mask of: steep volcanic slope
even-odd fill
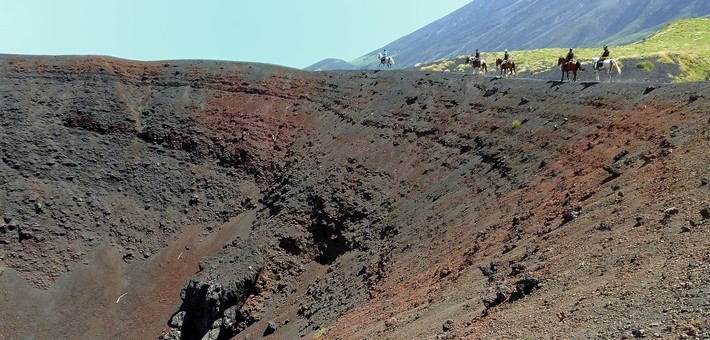
[[[546,333],[575,338],[614,337],[638,332],[701,337],[708,332],[708,176],[708,83],[658,85],[624,84],[561,84],[553,82],[480,78],[469,75],[413,72],[360,72],[310,73],[264,65],[191,61],[142,63],[106,58],[49,58],[6,56],[0,59],[0,157],[0,206],[4,218],[0,227],[1,337],[181,337],[187,339],[271,336],[279,339],[324,333],[327,338],[532,337]]]

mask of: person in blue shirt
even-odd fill
[[[384,58],[388,57],[388,53],[386,49],[384,49],[382,54]]]

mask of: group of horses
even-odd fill
[[[621,75],[621,63],[617,60],[608,58],[600,61],[600,58],[592,58],[591,65],[596,75],[596,80],[599,81],[599,71],[606,71],[611,82],[612,70],[616,69],[617,73]],[[573,72],[573,81],[577,81],[577,71],[584,71],[581,62],[573,60],[568,63],[564,57],[560,56],[558,59],[557,65],[560,69],[562,73],[561,81],[564,81],[566,75],[569,82],[569,72]],[[496,70],[500,70],[500,77],[517,75],[516,65],[513,60],[506,61],[498,57],[495,64]],[[465,60],[465,64],[471,64],[474,74],[484,74],[488,72],[487,64],[483,59],[467,56]],[[390,70],[395,60],[390,56],[385,57],[382,53],[379,53],[380,67],[385,67]]]
[[[600,61],[600,58],[592,58],[591,65],[595,71],[596,79],[599,82],[599,71],[606,71],[611,82],[612,69],[616,69],[617,73],[621,74],[620,62],[614,59],[607,58]],[[564,57],[559,57],[557,65],[562,72],[562,76],[561,81],[564,81],[565,73],[569,82],[569,72],[573,72],[573,81],[577,81],[577,70],[583,71],[581,63],[573,60],[567,63]]]
[[[592,58],[591,64],[596,76],[596,80],[599,81],[599,71],[606,71],[611,82],[612,70],[616,70],[618,74],[621,74],[621,64],[618,60],[612,59],[605,59],[600,62],[600,58]],[[573,60],[567,63],[565,58],[560,56],[557,65],[560,69],[562,73],[561,81],[564,81],[566,75],[569,82],[569,72],[573,72],[573,81],[577,81],[577,71],[584,71],[581,62]],[[500,76],[511,76],[517,74],[515,62],[513,60],[505,61],[500,58],[496,58],[496,70],[500,70]],[[465,58],[465,64],[471,64],[474,74],[485,74],[488,70],[485,60],[481,59],[476,59],[469,56]]]
[[[500,75],[503,76],[504,74],[504,69],[509,71],[505,74],[512,75],[517,74],[516,66],[515,62],[511,60],[507,61],[497,57],[495,67],[496,65],[496,70],[500,69]],[[485,60],[473,58],[469,56],[465,59],[465,64],[471,64],[473,68],[473,73],[484,73],[488,72],[487,66]]]

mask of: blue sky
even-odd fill
[[[302,68],[329,57],[351,60],[379,48],[436,20],[471,2],[471,0],[279,0],[202,0],[198,1],[176,0],[0,0],[0,53],[52,55],[105,55],[138,60],[191,59],[208,59],[262,62]]]

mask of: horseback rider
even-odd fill
[[[565,59],[565,62],[568,63],[569,63],[574,60],[574,55],[573,48],[570,48],[568,53]]]
[[[507,49],[505,49],[504,54],[504,60],[502,64],[503,65],[504,65],[508,62],[510,57],[509,53]]]
[[[610,54],[610,52],[607,45],[604,45],[604,50],[602,55],[600,59],[602,61],[608,58]]]
[[[610,52],[607,45],[604,45],[603,49],[604,47],[603,53],[597,64],[597,68],[601,68],[603,66],[603,62],[607,59],[609,58]]]
[[[388,56],[388,53],[386,49],[383,49],[383,52],[381,53],[382,57],[381,56],[381,61],[383,64],[386,60]]]
[[[478,49],[476,49],[475,52],[474,56],[473,61],[472,61],[474,65],[478,62],[480,61],[480,53]]]

